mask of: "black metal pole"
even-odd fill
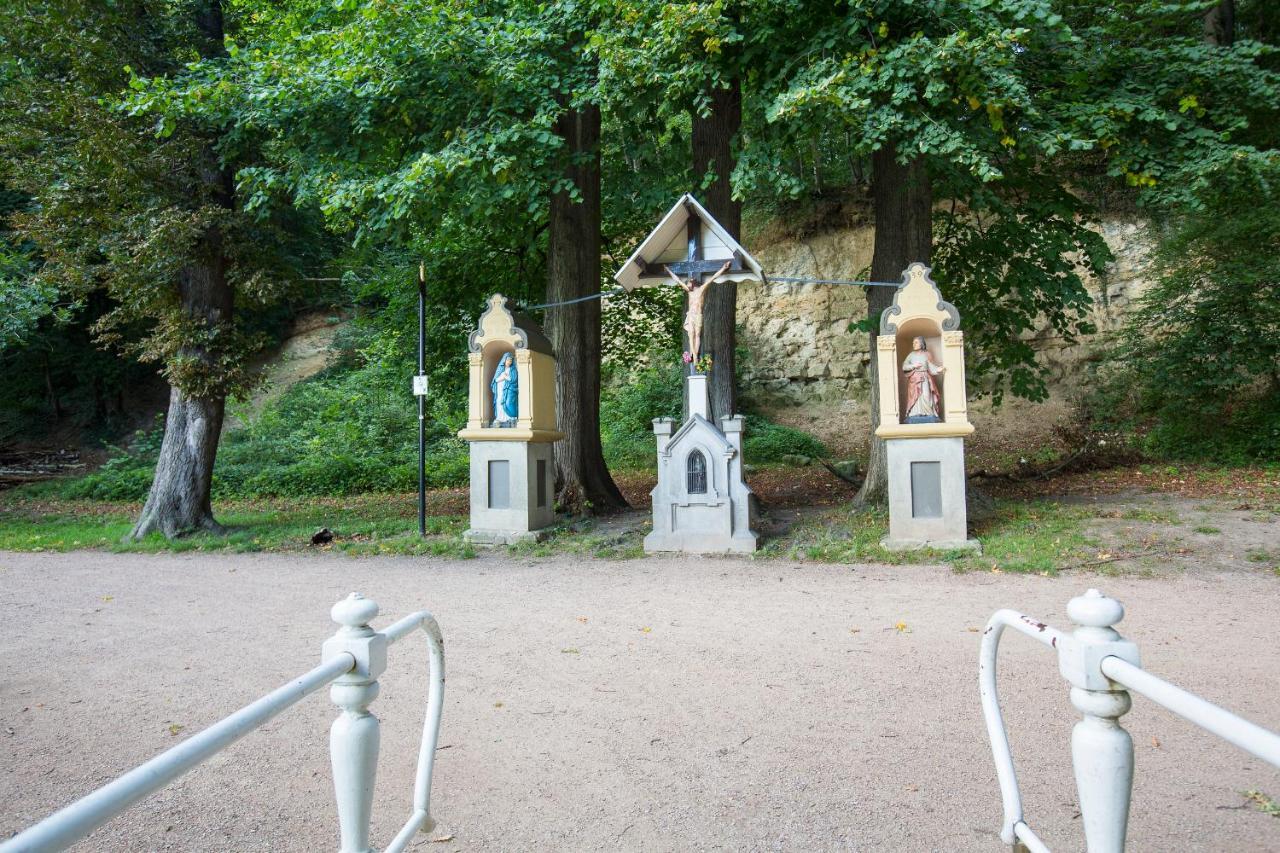
[[[425,536],[426,529],[425,470],[425,411],[426,395],[417,393],[418,409],[418,528],[420,536]],[[425,273],[423,265],[420,265],[418,283],[418,375],[423,377],[425,370]]]

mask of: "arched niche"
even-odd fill
[[[686,492],[690,495],[704,495],[708,493],[709,465],[706,453],[700,448],[694,448],[687,454],[685,467],[686,485]]]
[[[468,441],[507,440],[546,442],[558,440],[564,436],[558,431],[556,413],[556,364],[551,344],[537,324],[528,317],[508,310],[504,296],[494,293],[468,339],[469,363],[468,422],[458,436]],[[498,363],[508,352],[513,356],[517,377],[517,420],[514,427],[493,427],[493,403],[491,385]]]
[[[481,391],[483,401],[484,423],[487,427],[492,421],[494,414],[494,402],[492,392],[492,382],[496,373],[498,365],[504,355],[510,353],[515,360],[515,348],[507,341],[495,340],[482,345],[481,351],[483,370],[483,381]],[[518,394],[518,417],[527,417],[521,405],[523,401]]]
[[[895,338],[898,385],[898,413],[899,423],[905,423],[907,417],[908,377],[901,367],[913,350],[913,340],[917,337],[923,337],[931,361],[936,364],[945,368],[941,325],[933,319],[917,317],[900,323]],[[940,422],[946,422],[946,396],[943,374],[934,378],[939,391],[939,399],[937,407]]]
[[[915,262],[903,273],[903,282],[896,291],[892,305],[882,313],[875,348],[877,387],[879,395],[879,424],[875,433],[882,438],[969,435],[974,429],[968,421],[965,381],[963,334],[959,329],[960,317],[955,307],[943,299],[926,266]],[[906,423],[907,381],[901,367],[911,352],[911,340],[918,336],[924,337],[931,360],[945,371],[934,378],[939,392],[938,423]]]

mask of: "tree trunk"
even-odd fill
[[[224,391],[196,397],[173,385],[159,458],[149,496],[129,537],[137,540],[157,530],[169,539],[198,530],[220,532],[222,528],[213,517],[211,506],[212,475],[225,411]],[[186,320],[200,330],[229,326],[232,320],[233,292],[227,278],[222,233],[216,225],[206,230],[189,265],[179,275],[178,286],[180,309]],[[225,56],[221,0],[207,0],[194,11],[201,38],[199,50],[202,57]],[[207,194],[215,205],[231,210],[234,205],[233,179],[229,170],[220,168],[211,140],[200,155],[205,159],[200,170]],[[206,363],[212,371],[215,358],[204,346],[194,345],[181,348],[177,357]]]
[[[905,165],[898,163],[894,146],[885,146],[872,155],[872,174],[875,229],[871,279],[878,282],[899,282],[907,266],[913,262],[930,263],[932,192],[925,159],[920,157]],[[866,478],[854,501],[856,506],[887,505],[887,459],[884,441],[873,434],[879,423],[879,397],[875,337],[874,331],[870,338],[870,399],[872,432]],[[878,332],[880,314],[891,305],[896,292],[889,287],[867,287],[868,318]]]
[[[547,330],[557,356],[557,399],[559,427],[566,436],[555,446],[557,502],[570,513],[603,513],[628,506],[606,468],[600,438],[599,406],[601,375],[601,301],[593,299],[547,310]],[[571,162],[565,171],[582,197],[576,204],[567,192],[559,192],[551,197],[548,239],[548,301],[561,301],[599,293],[601,279],[600,110],[594,106],[568,111],[559,120],[557,130],[566,141]]]
[[[1229,47],[1234,43],[1235,17],[1235,5],[1234,0],[1222,0],[1205,14],[1203,21],[1205,41],[1216,46]]]
[[[714,89],[711,94],[711,114],[705,118],[694,114],[692,121],[692,150],[695,187],[709,170],[715,172],[715,181],[705,190],[695,191],[695,195],[711,215],[737,240],[741,231],[741,203],[732,199],[731,175],[735,165],[732,143],[741,126],[741,91],[736,79],[728,89]],[[736,413],[735,349],[736,345],[736,283],[718,281],[706,295],[702,352],[711,354],[710,405],[713,422],[718,423],[719,417]]]
[[[169,539],[198,530],[220,532],[221,528],[213,517],[211,506],[211,481],[225,409],[225,395],[191,396],[175,385],[171,390],[163,440],[152,486],[140,517],[130,535],[137,540],[157,530]],[[220,235],[213,230],[205,236],[202,257],[181,273],[179,287],[183,312],[202,327],[216,327],[230,322],[232,307],[232,291],[226,279]],[[209,360],[209,353],[201,347],[187,347],[181,353],[186,358]]]
[[[48,352],[42,352],[42,362],[43,376],[45,383],[50,405],[54,415],[55,422],[61,422],[63,414],[59,396],[52,378],[50,361]]]

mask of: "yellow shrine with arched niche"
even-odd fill
[[[905,272],[892,306],[883,312],[876,342],[877,373],[880,411],[876,435],[883,437],[966,436],[975,430],[967,418],[963,333],[959,329],[959,316],[954,306],[943,300],[925,265],[915,262]],[[930,362],[944,370],[934,378],[939,394],[936,423],[908,423],[908,376],[902,366],[912,352],[912,342],[917,337],[923,337]]]
[[[507,310],[505,297],[494,293],[469,338],[469,407],[467,427],[459,432],[459,438],[470,441],[508,441],[553,442],[563,437],[557,426],[556,405],[556,362],[549,340],[533,320]],[[503,355],[513,356],[517,377],[518,414],[513,426],[497,426],[491,384]]]
[[[924,548],[978,550],[981,544],[968,536],[964,438],[975,430],[967,416],[963,333],[959,330],[960,318],[954,306],[944,301],[926,266],[915,262],[906,270],[891,307],[882,312],[875,350],[879,399],[879,424],[875,433],[885,441],[889,500],[889,531],[881,546],[893,551]],[[915,340],[922,339],[923,349],[914,349]]]
[[[469,338],[469,408],[467,425],[458,435],[470,444],[470,527],[464,534],[469,541],[484,544],[508,544],[540,538],[555,521],[553,443],[564,437],[557,427],[556,392],[556,362],[550,342],[533,320],[508,310],[505,297],[494,293]]]

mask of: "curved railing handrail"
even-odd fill
[[[1000,639],[1005,627],[1011,627],[1050,647],[1055,647],[1064,634],[1056,629],[1013,610],[1003,609],[996,612],[987,623],[981,642],[979,673],[981,701],[1001,792],[1004,815],[1000,838],[1008,845],[1020,841],[1034,853],[1049,853],[1048,849],[1024,820],[1022,803],[1008,737],[999,705],[996,678],[996,665]]]
[[[0,853],[39,853],[62,850],[84,837],[136,803],[262,725],[280,713],[352,669],[356,660],[351,654],[343,654],[325,662],[87,795],[54,813],[0,845]]]
[[[1144,696],[1176,714],[1280,769],[1280,734],[1272,732],[1164,680],[1135,665],[1114,656],[1106,656],[1100,662],[1101,670],[1107,677],[1131,691]]]
[[[1147,672],[1141,667],[1138,647],[1113,628],[1124,618],[1124,607],[1094,588],[1068,602],[1067,613],[1076,627],[1072,633],[1063,632],[1009,609],[998,610],[989,620],[981,640],[979,679],[983,711],[1000,785],[1004,813],[1000,836],[1006,844],[1022,843],[1032,851],[1047,853],[1047,848],[1026,823],[1009,741],[999,704],[996,682],[997,655],[1002,631],[1009,626],[1056,650],[1059,671],[1071,686],[1071,703],[1083,715],[1072,731],[1072,759],[1087,849],[1093,853],[1121,853],[1125,848],[1134,766],[1132,740],[1119,721],[1131,708],[1130,692],[1144,696],[1205,730],[1280,768],[1280,736]]]
[[[430,814],[430,791],[442,713],[445,676],[443,638],[437,622],[430,612],[420,611],[399,620],[383,632],[389,644],[394,643],[420,626],[427,635],[430,661],[431,680],[416,773],[412,815],[382,853],[399,853],[407,847],[417,832],[429,832],[435,826]]]
[[[430,790],[443,706],[444,674],[443,638],[438,623],[429,611],[419,611],[402,618],[380,633],[367,624],[377,615],[377,606],[355,594],[335,607],[332,614],[343,626],[334,639],[348,644],[345,649],[324,647],[322,664],[255,701],[0,844],[0,853],[39,853],[62,850],[320,688],[335,683],[333,698],[344,710],[343,718],[354,718],[362,727],[355,738],[350,738],[351,725],[343,728],[344,749],[338,751],[332,732],[330,741],[343,837],[357,824],[356,833],[368,836],[368,809],[351,808],[354,797],[371,796],[378,749],[377,720],[368,713],[367,705],[377,694],[377,676],[385,667],[385,652],[378,657],[373,650],[398,642],[420,626],[428,638],[430,682],[417,767],[411,816],[383,853],[401,853],[416,833],[429,831],[435,826],[430,814]],[[337,786],[339,768],[354,786]]]

